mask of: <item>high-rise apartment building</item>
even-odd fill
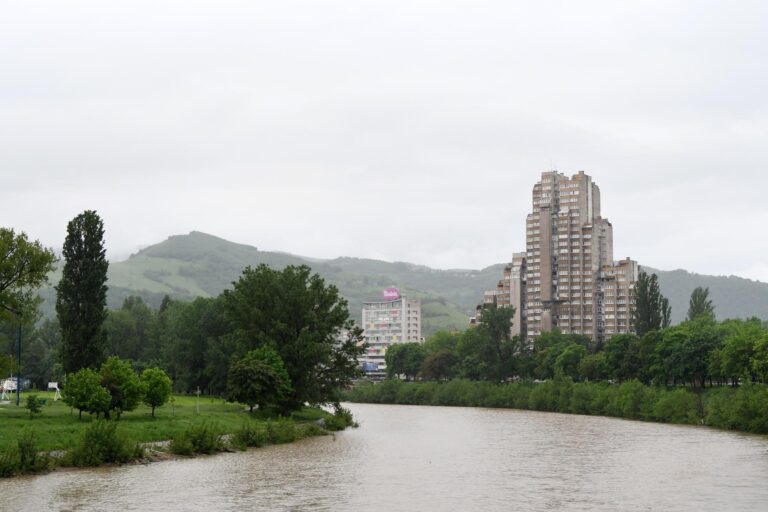
[[[526,220],[526,253],[515,254],[496,290],[485,294],[484,303],[492,302],[500,306],[513,305],[516,309],[512,334],[523,333],[528,340],[556,327],[563,332],[584,335],[599,344],[612,334],[633,331],[630,320],[633,303],[633,290],[638,272],[638,264],[628,258],[618,262],[613,262],[613,226],[601,214],[600,189],[583,170],[570,178],[556,171],[542,173],[540,181],[534,185],[532,196],[532,210]]]
[[[384,293],[384,302],[364,302],[362,309],[362,326],[364,330],[364,340],[368,345],[366,351],[359,360],[364,371],[369,378],[383,378],[386,372],[385,355],[388,348],[394,343],[422,342],[421,319],[421,304],[419,299],[410,299],[401,295],[396,288],[388,288]]]

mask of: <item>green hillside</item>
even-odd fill
[[[380,299],[382,290],[389,286],[397,286],[407,295],[423,299],[423,331],[426,336],[440,329],[464,329],[484,290],[494,288],[503,271],[503,264],[494,265],[482,270],[439,270],[414,264],[345,257],[329,260],[319,260],[282,253],[263,251],[251,246],[233,243],[217,237],[198,232],[172,236],[165,241],[142,250],[124,261],[112,263],[109,269],[109,307],[119,307],[128,295],[139,295],[152,306],[158,307],[164,295],[187,301],[197,296],[215,296],[238,278],[244,267],[264,263],[277,268],[292,264],[306,264],[338,288],[349,303],[352,317],[359,320],[362,302]],[[692,274],[682,270],[660,271],[647,268],[658,274],[663,293],[670,298],[675,322],[682,320],[686,313],[688,297],[695,286],[709,286],[718,318],[754,316],[768,319],[768,284],[735,277],[720,277]],[[44,309],[50,315],[53,310],[54,291],[50,287],[40,293],[45,300]],[[59,275],[54,274],[51,279],[55,284]]]

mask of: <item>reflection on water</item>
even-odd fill
[[[308,439],[294,444],[202,458],[161,462],[143,466],[64,471],[38,477],[26,477],[0,481],[0,510],[120,511],[238,511],[242,510],[415,511],[567,510],[644,511],[648,510],[743,511],[768,510],[768,438],[697,428],[625,421],[616,419],[507,410],[352,404],[352,409],[362,426],[330,437]]]

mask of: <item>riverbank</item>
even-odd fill
[[[723,429],[763,434],[768,434],[768,386],[748,384],[736,388],[724,387],[693,391],[689,388],[662,388],[642,385],[639,381],[629,381],[621,384],[574,382],[569,377],[559,377],[542,383],[522,382],[500,384],[461,380],[442,382],[406,382],[398,380],[389,380],[376,384],[362,383],[347,391],[344,399],[349,402],[366,403],[504,408],[615,417],[637,420],[679,424],[701,424]]]
[[[31,419],[27,410],[12,403],[0,405],[0,419],[5,433],[0,438],[0,477],[47,471],[55,467],[85,466],[165,459],[171,454],[186,456],[292,442],[307,437],[327,434],[354,424],[351,415],[344,411],[333,414],[318,408],[305,408],[292,414],[289,418],[274,418],[257,413],[249,414],[241,404],[232,404],[216,398],[204,397],[175,396],[173,403],[158,409],[152,418],[149,408],[143,406],[122,415],[120,420],[104,421],[85,415],[80,419],[77,411],[73,411],[61,401],[53,401],[53,394],[37,393],[46,401],[41,413]]]

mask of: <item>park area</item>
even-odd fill
[[[197,425],[208,424],[223,434],[233,434],[247,424],[273,421],[257,411],[251,414],[243,404],[229,403],[220,398],[174,395],[171,402],[155,410],[155,418],[151,414],[151,408],[141,404],[133,411],[124,413],[119,420],[112,420],[129,439],[140,443],[171,440],[178,437]],[[32,418],[25,406],[29,392],[21,393],[21,406],[15,406],[15,395],[11,396],[11,402],[0,404],[0,423],[2,430],[0,437],[0,453],[14,446],[22,433],[28,429],[34,433],[37,448],[41,451],[67,450],[77,444],[88,425],[96,422],[95,416],[84,414],[80,420],[77,409],[72,409],[61,400],[54,401],[55,392],[34,392],[40,400],[46,400],[40,412]],[[333,418],[332,414],[317,408],[305,408],[292,414],[291,418],[296,424],[312,423],[324,418]]]

